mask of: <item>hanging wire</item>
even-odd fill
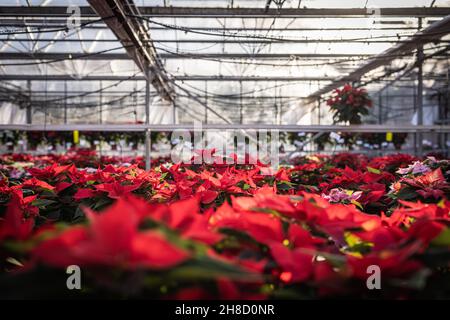
[[[127,15],[127,16],[147,21],[150,23],[164,27],[168,29],[183,30],[181,31],[192,33],[222,37],[224,34],[224,32],[220,33],[209,31],[207,31],[211,29],[205,29],[205,31],[201,31],[193,29],[188,27],[169,24],[156,21],[146,17],[133,15]],[[425,34],[426,35],[413,33],[405,34],[398,34],[390,36],[389,35],[366,37],[362,37],[347,39],[355,41],[359,40],[363,42],[368,40],[375,39],[387,39],[392,38],[399,39],[403,37],[409,37],[414,36],[424,38],[431,38],[440,35],[444,35],[448,33],[447,31],[442,31]],[[229,37],[240,38],[273,40],[274,41],[295,41],[301,39],[314,41],[314,39],[308,39],[307,37],[297,38],[275,37],[259,35],[250,34],[227,33],[227,34]]]
[[[94,20],[87,22],[79,24],[81,25],[71,27],[65,26],[60,28],[38,27],[31,27],[34,28],[26,31],[19,31],[15,30],[11,32],[1,32],[0,35],[9,35],[30,34],[34,34],[51,33],[63,31],[63,32],[67,32],[70,30],[76,29],[80,30],[92,24],[103,22],[110,19],[115,18],[115,16],[109,16],[111,17],[107,17]]]

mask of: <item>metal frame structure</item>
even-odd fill
[[[150,130],[163,131],[192,128],[186,121],[196,119],[205,120],[204,129],[218,130],[231,129],[239,130],[272,129],[289,132],[401,132],[416,133],[417,154],[422,154],[420,141],[425,134],[432,132],[442,133],[442,144],[450,132],[449,98],[440,112],[442,123],[424,126],[425,99],[446,86],[450,93],[448,64],[450,45],[450,6],[389,8],[319,8],[275,7],[269,0],[266,7],[234,7],[228,3],[221,7],[136,6],[132,0],[87,0],[90,6],[80,5],[79,29],[67,31],[65,24],[71,13],[63,6],[53,6],[51,0],[44,5],[0,6],[0,26],[6,28],[0,35],[0,101],[14,101],[26,110],[27,125],[1,125],[0,130],[39,130],[138,131],[146,133],[146,155],[150,154]],[[320,108],[330,91],[348,82],[358,85],[370,85],[375,96],[379,97],[376,107],[378,125],[352,126],[323,125],[328,115]],[[390,109],[389,102],[404,96],[401,87],[412,86],[413,105],[410,112],[417,112],[417,126],[400,124],[388,127],[381,122],[397,109]],[[125,100],[140,108],[144,124],[128,125],[108,123],[104,118],[109,106],[122,103],[126,106]],[[151,123],[152,107],[158,103],[157,95],[170,103],[173,123],[156,125]],[[71,111],[90,109],[99,110],[98,124],[70,123]],[[64,108],[63,124],[32,124],[34,111],[43,113],[45,121],[57,108]],[[298,119],[310,114],[312,125],[282,124],[282,118],[294,111]],[[351,24],[358,20],[372,18],[376,14],[376,27]],[[103,72],[78,72],[78,66],[95,68],[106,65]],[[313,23],[323,19],[343,21],[343,26]],[[214,66],[208,75],[196,71],[196,65]],[[98,85],[100,89],[80,90],[73,84]],[[348,50],[343,44],[349,47],[366,45],[377,50]],[[48,90],[48,83],[63,83],[64,89]],[[366,37],[354,37],[352,32],[366,32],[373,33]],[[304,90],[291,91],[282,89],[297,84]],[[274,116],[272,123],[262,122],[266,113]],[[79,45],[81,50],[65,50],[65,46]],[[397,93],[389,93],[388,86],[399,88]],[[308,50],[311,42],[322,50]],[[128,72],[107,72],[119,68]],[[174,66],[183,66],[183,71],[174,70]],[[59,72],[68,67],[72,68],[71,72]],[[267,84],[262,90],[251,88]],[[94,50],[98,46],[104,46],[105,50]],[[302,37],[295,37],[296,33],[306,34]],[[254,75],[247,71],[255,69]]]
[[[90,5],[117,37],[127,52],[128,56],[131,57],[143,73],[146,78],[156,89],[164,99],[172,100],[174,94],[166,73],[159,58],[148,30],[144,23],[140,20],[133,17],[141,15],[132,0],[88,0]]]
[[[63,124],[65,125],[0,125],[0,130],[37,131],[95,131],[124,132],[133,131],[137,132],[152,131],[166,131],[187,130],[191,131],[199,128],[192,124],[175,124],[171,125],[143,124],[130,125],[116,124],[86,125],[81,124],[71,125]],[[204,130],[277,130],[281,132],[337,132],[386,133],[386,126],[382,125],[275,125],[253,124],[205,124],[200,127]],[[450,125],[421,125],[417,126],[413,125],[403,125],[389,128],[389,132],[398,133],[433,132],[450,132]]]
[[[145,6],[138,8],[142,15],[156,17],[191,17],[195,18],[216,17],[243,18],[241,17],[299,17],[303,18],[308,17],[325,17],[329,18],[356,17],[364,17],[371,14],[372,8],[289,8],[283,9],[247,8],[213,7],[159,7]],[[33,6],[29,7],[5,6],[0,7],[0,16],[19,17],[60,17],[64,18],[70,16],[65,7],[57,6]],[[380,8],[380,16],[385,17],[442,17],[450,14],[450,9],[442,7],[409,7],[404,8]],[[81,13],[84,18],[90,18],[97,17],[94,9],[83,5],[80,9]]]

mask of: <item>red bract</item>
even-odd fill
[[[26,217],[25,212],[25,208],[29,208],[31,202],[37,198],[34,196],[23,198],[20,190],[11,193],[11,199],[8,205],[4,218],[0,220],[0,240],[7,238],[12,238],[20,240],[28,238],[32,231],[34,225],[34,221],[33,217]],[[37,208],[34,208],[26,210],[33,215],[37,215]]]
[[[362,257],[348,256],[347,258],[348,266],[351,271],[351,276],[364,280],[367,280],[368,276],[368,266],[378,266],[380,269],[382,277],[389,278],[401,278],[409,275],[421,269],[423,265],[417,260],[410,258],[420,250],[420,244],[414,243],[405,247],[394,250],[385,250]]]
[[[256,211],[262,208],[269,208],[274,211],[287,215],[295,215],[296,209],[289,196],[276,195],[273,189],[264,187],[254,193],[253,197],[239,197],[233,199],[233,207],[238,210],[249,211]]]
[[[364,191],[363,196],[357,200],[362,204],[365,205],[377,202],[378,201],[386,194],[385,185],[376,183],[371,183],[373,184],[362,185],[360,190]]]
[[[417,240],[421,241],[425,249],[429,244],[433,240],[438,236],[447,228],[445,224],[441,222],[430,220],[422,220],[414,223],[408,231],[407,234],[410,239],[417,241]]]
[[[208,204],[212,202],[217,198],[218,194],[218,192],[217,191],[207,190],[206,187],[202,186],[200,186],[197,190],[197,191],[200,195],[202,203]]]
[[[55,185],[55,191],[58,193],[72,186],[73,184],[74,183],[66,182],[62,181],[64,182],[60,182]]]
[[[366,231],[371,231],[381,226],[381,221],[380,217],[363,213],[355,208],[354,206],[338,204],[331,204],[319,196],[305,193],[301,195],[306,199],[298,204],[299,213],[299,217],[309,223],[315,224],[321,227],[328,233],[337,237],[337,239],[341,238],[345,230],[350,229],[361,228]]]
[[[287,283],[303,281],[307,279],[312,275],[314,267],[314,259],[317,254],[318,247],[325,244],[325,240],[320,238],[316,238],[303,228],[295,224],[291,224],[283,242],[270,242],[269,247],[273,258],[281,269],[280,280]]]
[[[142,183],[137,183],[133,185],[124,185],[119,182],[115,182],[113,183],[108,183],[95,185],[96,190],[99,191],[105,192],[107,193],[109,198],[115,199],[119,199],[122,196],[124,196],[140,188],[140,187]]]
[[[56,163],[52,165],[42,169],[38,168],[32,168],[28,169],[28,172],[33,176],[39,179],[43,180],[47,180],[56,178],[58,176],[63,173],[69,173],[73,174],[76,170],[76,169],[74,165],[70,165],[60,166]]]
[[[98,193],[97,191],[90,189],[84,188],[86,189],[80,189],[73,195],[74,200],[82,200],[82,199],[95,197]]]
[[[443,197],[445,193],[450,191],[450,186],[445,179],[440,168],[439,168],[424,175],[413,178],[404,178],[398,182],[399,185],[395,186],[401,189],[401,185],[404,184],[417,189],[416,192],[426,199],[428,198],[439,199]]]
[[[54,266],[63,267],[73,264],[80,265],[93,265],[118,266],[129,269],[133,269],[142,267],[155,269],[166,268],[179,264],[188,258],[188,254],[184,251],[169,243],[162,235],[155,231],[139,231],[138,226],[142,214],[140,210],[144,205],[134,197],[125,199],[120,199],[113,205],[100,215],[96,214],[89,210],[84,209],[91,225],[85,227],[79,226],[69,228],[53,238],[43,241],[33,250],[32,254],[37,261]]]
[[[349,167],[355,170],[361,170],[366,168],[367,166],[368,159],[366,156],[359,154],[345,153],[342,153],[332,156],[331,161],[332,163],[341,168]]]
[[[395,154],[397,155],[392,155],[374,158],[369,162],[368,166],[372,168],[389,172],[393,174],[400,168],[405,167],[410,164],[414,161],[418,160],[417,158],[411,155],[403,154]]]
[[[226,203],[225,203],[211,216],[210,223],[217,228],[225,228],[237,230],[246,233],[259,242],[267,244],[274,241],[281,242],[284,240],[281,221],[271,214],[267,213],[236,211]]]
[[[287,283],[298,282],[303,281],[307,279],[312,275],[313,271],[313,254],[307,250],[300,248],[295,249],[291,250],[282,244],[274,243],[269,246],[272,254],[274,258],[277,263],[283,270],[279,276],[281,281]]]
[[[412,222],[413,222],[411,218],[414,218],[414,220],[423,219],[429,220],[438,219],[443,219],[450,220],[449,209],[448,207],[440,207],[434,204],[424,204],[420,202],[420,201],[416,203],[404,201],[399,201],[403,206],[403,207],[396,209],[389,218],[385,218],[384,221],[391,225],[397,225],[410,226]]]
[[[44,181],[39,180],[35,178],[32,178],[23,182],[22,187],[26,188],[39,189],[39,188],[43,189],[52,190],[56,188],[52,186]]]
[[[156,207],[148,208],[144,213],[143,217],[148,217],[162,222],[173,229],[178,231],[183,237],[190,239],[195,240],[209,244],[213,244],[217,242],[221,239],[221,235],[213,231],[208,222],[209,216],[200,214],[199,203],[198,198],[191,198],[191,199],[179,201],[168,206],[161,205]]]

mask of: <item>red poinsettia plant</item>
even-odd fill
[[[340,123],[361,124],[362,120],[362,116],[369,114],[369,110],[372,106],[372,101],[364,88],[356,88],[349,84],[346,84],[343,88],[337,89],[334,91],[331,97],[327,102],[327,104],[333,112],[333,119],[335,123]]]

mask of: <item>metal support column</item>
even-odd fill
[[[177,112],[176,99],[174,99],[172,103],[172,109],[173,115],[172,113],[173,119],[173,124],[177,124]]]
[[[448,117],[450,110],[450,70],[448,65],[447,67],[447,94],[446,105],[444,111],[443,117],[445,125],[449,124],[449,117]],[[445,154],[448,158],[450,155],[450,150],[449,152],[450,145],[447,145],[448,137],[449,137],[448,133],[441,133],[442,136],[443,134],[443,139],[442,148],[447,151],[446,152]]]
[[[146,128],[145,133],[145,166],[146,170],[150,170],[151,162],[151,139],[150,130]],[[148,77],[147,75],[146,86],[145,106],[145,110],[146,118],[145,124],[148,125],[150,124],[150,80],[149,82],[150,76],[150,69],[147,69]]]
[[[28,124],[32,124],[32,95],[31,86],[31,82],[29,79],[27,82],[27,91],[29,99],[28,100],[26,108],[26,123]]]
[[[424,57],[423,46],[424,45],[420,44],[417,49],[417,69],[418,67],[417,76],[418,83],[417,90],[417,123],[419,126],[423,125],[423,61]],[[422,132],[417,132],[418,155],[419,157],[423,156],[423,136]],[[422,28],[422,18],[418,17],[418,25],[420,31]]]
[[[413,109],[414,113],[417,112],[417,102],[418,104],[417,95],[417,90],[416,81],[413,81],[412,85],[413,89],[412,91],[414,92],[412,93],[413,99]],[[418,153],[417,133],[414,133],[413,136],[413,142],[414,154],[417,155]]]
[[[64,124],[67,124],[67,81],[64,81]]]
[[[102,103],[103,105],[103,95],[102,93],[103,89],[102,82],[100,79],[100,83],[99,100],[99,123],[102,124],[103,120],[102,114],[103,108]]]
[[[243,104],[242,97],[243,99],[242,94],[243,94],[242,81],[239,81],[240,91],[239,102],[240,100],[240,122],[238,123],[243,124]]]
[[[318,125],[322,124],[321,123],[321,101],[320,96],[317,100],[318,106],[317,104],[318,112]]]
[[[207,110],[208,102],[208,88],[207,81],[205,81],[205,106],[204,110],[205,114],[205,118],[204,120],[206,125],[208,122],[208,108]]]
[[[275,124],[280,125],[281,125],[281,117],[282,111],[283,99],[281,95],[281,93],[280,91],[279,98],[279,104],[277,110],[277,123]],[[280,90],[281,92],[281,87]]]
[[[378,95],[378,113],[379,111],[378,118],[378,124],[382,124],[383,122],[383,116],[382,111],[383,113],[383,106],[382,91],[380,91]]]

